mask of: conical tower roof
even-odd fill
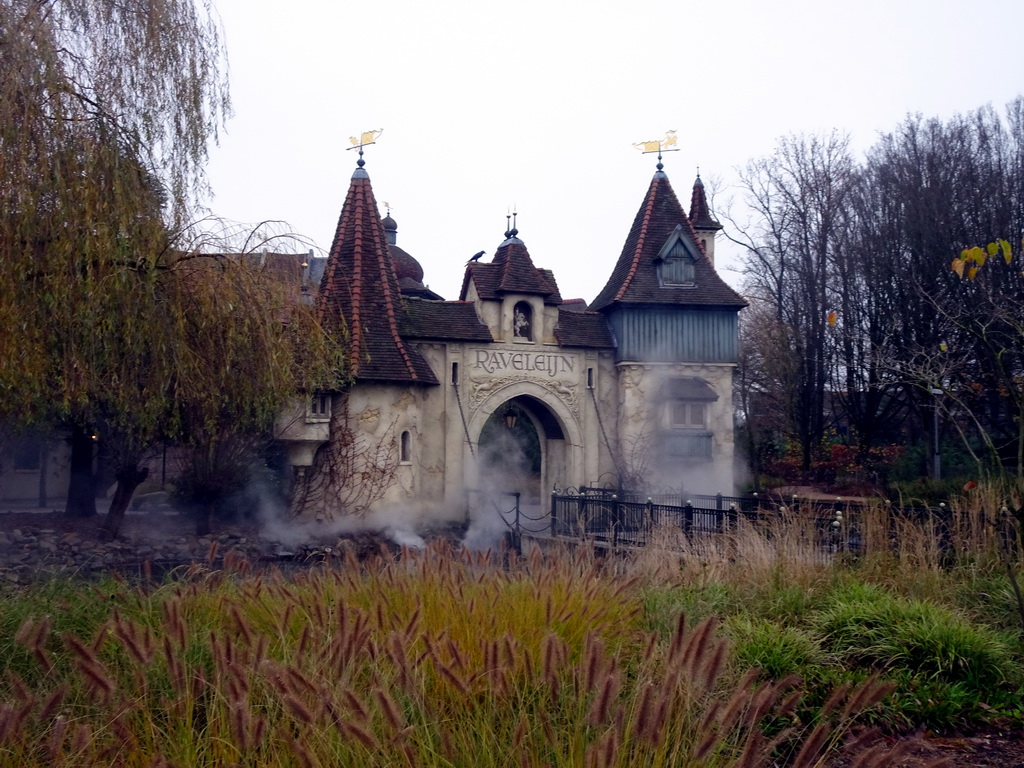
[[[708,204],[704,185],[698,173],[692,191],[689,218],[695,230],[721,230],[723,227],[712,215]]]
[[[591,305],[590,310],[607,310],[618,304],[643,304],[732,308],[739,309],[746,305],[746,301],[722,280],[704,253],[689,217],[685,214],[664,172],[659,170],[653,177],[647,193],[634,221],[619,258],[607,283]],[[671,237],[688,240],[688,251],[694,255],[693,281],[687,285],[663,284],[659,271],[663,250]]]
[[[475,284],[478,295],[485,299],[497,299],[508,292],[542,296],[547,304],[561,304],[561,298],[552,271],[535,267],[524,242],[512,233],[498,248],[491,262],[471,262],[466,269],[461,296],[465,298],[470,280]]]
[[[319,302],[321,317],[327,324],[344,325],[348,335],[349,351],[349,372],[356,380],[424,384],[438,384],[438,380],[420,353],[404,340],[399,331],[402,309],[402,300],[385,230],[368,175],[360,162],[351,180],[321,283]]]

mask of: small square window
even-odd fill
[[[315,393],[311,399],[308,411],[308,419],[317,421],[330,419],[331,413],[331,396],[327,393]]]

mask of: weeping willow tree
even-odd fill
[[[295,301],[293,287],[253,259],[212,255],[194,233],[195,202],[207,189],[203,170],[209,146],[229,112],[225,61],[218,22],[207,2],[191,0],[0,0],[0,412],[23,423],[61,425],[71,432],[73,483],[68,495],[67,514],[88,515],[96,512],[92,483],[93,437],[99,435],[112,456],[119,487],[108,518],[117,520],[141,479],[140,456],[156,440],[208,441],[230,429],[244,431],[268,427],[281,403],[296,392],[329,384],[338,373],[335,345],[320,331],[310,310]]]

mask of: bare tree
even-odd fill
[[[807,472],[825,429],[825,392],[830,363],[827,335],[829,313],[834,309],[829,287],[831,269],[848,223],[850,193],[855,177],[855,168],[846,137],[835,132],[825,137],[788,137],[781,139],[773,155],[750,162],[741,176],[746,202],[754,217],[753,224],[742,229],[740,242],[747,248],[745,271],[747,293],[772,308],[776,330],[788,332],[789,352],[797,372],[786,405],[792,436],[800,443],[803,472]]]

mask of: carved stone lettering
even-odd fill
[[[505,351],[494,351],[486,349],[476,349],[472,351],[471,370],[490,375],[500,375],[516,372],[531,374],[535,377],[555,378],[561,376],[576,376],[578,358],[571,354],[555,352]]]

